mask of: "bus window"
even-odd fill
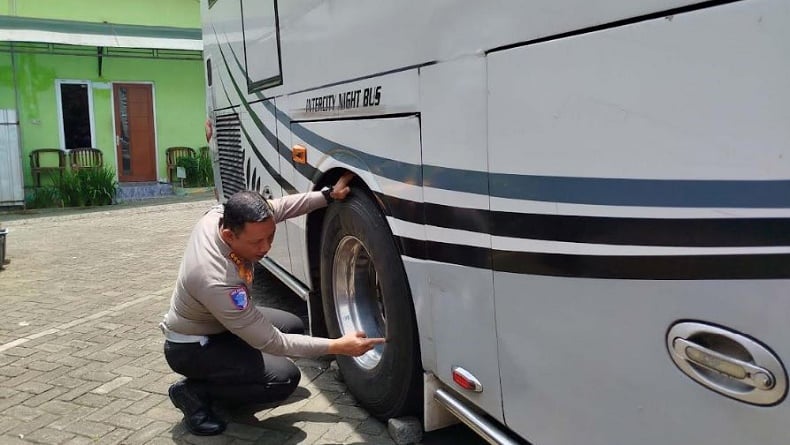
[[[277,0],[243,0],[242,5],[242,25],[246,68],[247,72],[248,92],[253,92],[282,84],[279,33],[279,22],[277,14]]]

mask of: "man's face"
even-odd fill
[[[257,262],[261,260],[269,251],[273,242],[276,228],[273,218],[268,218],[261,222],[247,222],[239,235],[235,235],[230,229],[222,229],[222,234],[225,241],[238,256],[248,261]]]

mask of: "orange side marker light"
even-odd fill
[[[292,158],[295,163],[302,164],[307,164],[307,150],[304,146],[298,145],[294,145],[292,148]]]

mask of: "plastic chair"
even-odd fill
[[[172,183],[177,171],[177,162],[179,158],[185,157],[194,158],[195,156],[195,151],[191,147],[181,146],[167,147],[166,154],[166,158],[168,174],[168,181]]]
[[[66,152],[62,150],[53,148],[34,149],[30,154],[31,172],[36,187],[41,187],[41,174],[44,173],[58,172],[61,178],[67,166]]]

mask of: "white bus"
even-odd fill
[[[335,336],[356,328],[389,341],[363,357],[337,359],[350,391],[375,417],[422,416],[429,431],[457,417],[492,443],[530,443],[538,445],[787,444],[790,440],[790,409],[784,360],[790,359],[790,3],[785,0],[705,1],[679,0],[431,0],[202,0],[208,104],[216,129],[212,150],[221,200],[241,189],[254,189],[270,197],[321,189],[347,170],[356,173],[351,199],[279,226],[275,246],[263,264],[308,302],[312,333]]]

